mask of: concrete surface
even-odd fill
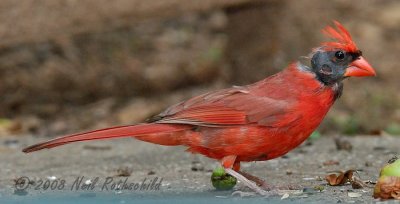
[[[282,195],[263,198],[251,194],[250,190],[239,183],[232,191],[215,191],[210,182],[211,171],[218,166],[217,162],[198,155],[194,155],[184,152],[184,147],[168,147],[153,145],[127,138],[104,141],[85,142],[72,144],[53,149],[27,154],[21,152],[22,148],[48,138],[35,138],[31,136],[0,137],[0,198],[14,201],[43,199],[58,195],[68,195],[80,198],[85,197],[86,201],[103,200],[108,197],[130,200],[135,200],[139,198],[176,200],[194,198],[217,201],[221,203],[246,199],[250,202],[263,202],[267,200],[279,202],[334,203],[362,203],[375,201],[372,197],[373,188],[354,189],[349,185],[331,187],[323,178],[331,171],[354,169],[358,171],[359,177],[363,180],[376,181],[380,169],[391,157],[399,153],[400,137],[378,136],[340,137],[349,141],[353,147],[352,151],[338,150],[332,137],[323,137],[307,143],[298,148],[281,158],[265,162],[244,163],[242,169],[257,176],[264,178],[273,185],[301,185],[301,189],[305,188],[306,192],[290,191],[288,198],[281,200]],[[156,178],[163,179],[159,190],[101,189],[108,176],[117,181],[127,179],[127,183],[140,183],[146,178],[146,182]],[[39,179],[52,181],[65,181],[66,185],[59,190],[44,189],[44,185],[39,185]],[[92,189],[78,190],[71,190],[74,181],[83,176],[82,183],[94,183],[96,177],[100,178]],[[28,177],[32,181],[37,181],[25,190],[16,190],[15,180],[24,176]],[[360,193],[360,197],[349,197],[348,192]],[[313,190],[315,186],[323,186],[324,190],[320,192]]]

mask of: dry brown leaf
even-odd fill
[[[359,178],[355,176],[353,176],[350,182],[351,182],[352,188],[355,189],[360,189],[366,186],[366,182],[363,181]]]
[[[400,177],[392,176],[381,176],[378,181],[378,182],[375,187],[374,192],[374,198],[391,199],[393,198],[396,199],[400,200]]]
[[[391,193],[391,196],[395,199],[400,200],[400,189],[399,191],[395,191]]]
[[[352,177],[353,177],[354,170],[348,170],[345,172],[339,171],[338,173],[334,174],[327,175],[325,178],[329,185],[333,186],[342,185],[349,181],[352,181]]]

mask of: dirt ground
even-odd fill
[[[362,180],[376,181],[380,168],[393,156],[399,154],[400,137],[383,136],[379,137],[360,136],[354,137],[340,137],[342,141],[347,141],[352,145],[352,150],[339,150],[333,137],[323,137],[307,142],[284,157],[265,162],[243,163],[243,170],[266,179],[270,184],[279,186],[292,185],[300,185],[300,190],[287,192],[282,191],[280,195],[263,198],[252,194],[250,190],[239,183],[232,191],[215,191],[210,182],[211,171],[218,166],[217,162],[198,155],[184,153],[184,147],[167,147],[150,144],[130,139],[119,139],[104,141],[87,142],[74,144],[30,154],[25,154],[20,151],[24,147],[47,138],[35,138],[31,136],[1,137],[0,142],[0,197],[16,200],[33,199],[62,194],[98,198],[110,194],[114,196],[141,195],[183,199],[189,195],[195,197],[213,198],[218,200],[243,199],[249,198],[258,201],[268,200],[273,201],[327,203],[364,203],[374,201],[372,194],[373,188],[354,189],[349,185],[330,187],[323,178],[332,171],[353,169],[358,171],[358,175]],[[160,183],[159,190],[139,190],[111,188],[107,183],[107,188],[102,188],[108,177],[112,177],[114,182],[127,179],[127,183],[139,183],[146,179],[145,183],[151,180],[158,179],[156,183]],[[53,181],[60,181],[65,180],[65,186],[60,190],[44,189],[44,185],[39,184],[39,179]],[[32,185],[24,190],[16,190],[15,180],[24,176],[30,179]],[[93,189],[71,190],[77,178],[82,178],[82,183],[90,184],[94,183]],[[286,193],[290,194],[288,198],[281,200]],[[321,193],[314,187],[323,188]],[[100,178],[96,184],[96,177]]]

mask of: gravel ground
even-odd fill
[[[81,197],[90,200],[103,200],[108,197],[121,198],[132,201],[141,198],[164,199],[169,197],[170,201],[189,199],[194,197],[204,201],[211,199],[224,203],[232,200],[265,201],[318,203],[322,202],[335,203],[358,203],[373,202],[372,194],[373,188],[354,189],[349,185],[331,187],[323,178],[331,171],[354,169],[358,171],[359,177],[363,180],[376,181],[380,169],[391,157],[399,153],[400,137],[378,136],[339,137],[352,145],[352,151],[338,150],[337,146],[333,137],[324,137],[308,142],[281,158],[265,162],[242,163],[243,170],[263,178],[273,185],[300,185],[304,192],[298,191],[290,191],[288,198],[281,200],[282,195],[265,198],[249,194],[250,190],[239,183],[232,191],[214,191],[210,181],[211,171],[218,166],[217,162],[198,155],[194,155],[184,152],[184,147],[170,147],[158,146],[130,139],[117,139],[105,141],[83,142],[30,154],[21,153],[21,149],[26,146],[47,139],[28,136],[20,137],[0,137],[0,198],[6,198],[14,201],[43,199],[56,195],[69,195]],[[127,183],[139,183],[146,179],[145,183],[157,179],[152,190],[134,190],[113,188],[112,183],[127,179]],[[35,182],[25,190],[16,190],[15,180],[24,176]],[[93,189],[75,190],[74,182],[82,178],[82,184],[92,184]],[[46,189],[45,180],[52,184],[60,181],[53,186],[62,190]],[[325,189],[321,192],[312,189],[316,186],[321,186]],[[65,186],[60,186],[61,181],[65,181]],[[355,192],[356,197],[348,196]],[[45,181],[40,186],[40,180]],[[158,191],[156,184],[160,184]],[[103,188],[106,182],[107,189]]]

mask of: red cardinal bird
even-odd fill
[[[201,154],[220,161],[227,172],[240,180],[246,185],[262,194],[266,192],[253,182],[260,183],[259,179],[240,171],[240,162],[259,161],[268,160],[282,156],[302,143],[319,125],[336,99],[340,97],[343,87],[342,80],[348,77],[375,76],[375,71],[362,56],[362,52],[357,48],[348,31],[339,22],[335,22],[336,28],[328,26],[322,31],[334,40],[324,43],[319,47],[314,49],[310,55],[311,61],[310,67],[297,62],[292,63],[283,71],[250,85],[230,88],[207,93],[190,99],[172,106],[158,115],[150,119],[148,123],[126,126],[114,127],[61,137],[25,148],[23,152],[31,152],[47,148],[51,148],[73,142],[89,140],[124,137],[131,137],[148,142],[167,146],[183,145],[188,147],[187,151]]]

